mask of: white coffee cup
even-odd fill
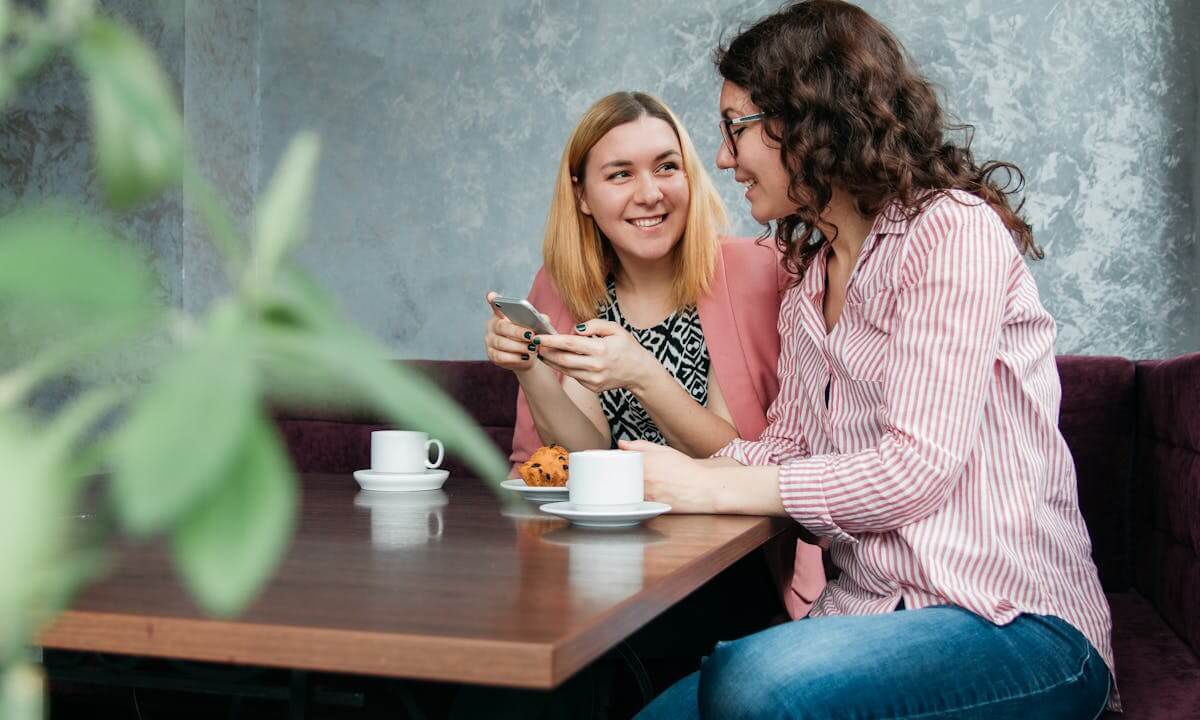
[[[569,471],[568,492],[569,500],[574,506],[600,510],[609,509],[617,510],[630,508],[644,502],[643,458],[641,453],[621,450],[587,450],[569,453]]]
[[[423,473],[430,469],[439,467],[444,458],[444,447],[439,440],[429,438],[426,432],[410,431],[385,430],[371,432],[371,470],[386,473]],[[436,445],[438,451],[436,461],[429,461],[429,449],[430,445]]]

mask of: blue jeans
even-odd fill
[[[1001,627],[965,610],[947,605],[878,615],[808,618],[780,625],[735,641],[719,644],[698,670],[664,691],[637,716],[640,720],[698,718],[857,718],[972,718],[1033,720],[1039,718],[1094,720],[1105,709],[1111,675],[1099,654],[1078,630],[1057,617],[1026,614]]]

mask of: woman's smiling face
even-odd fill
[[[620,257],[656,261],[668,256],[682,236],[686,226],[690,195],[688,180],[683,168],[680,142],[671,126],[659,118],[644,116],[637,120],[615,127],[604,135],[588,152],[583,176],[576,185],[581,211],[593,218]]]
[[[779,146],[765,134],[767,119],[732,128],[737,155],[723,142],[717,154],[716,164],[720,168],[734,170],[734,178],[747,188],[745,196],[750,203],[752,216],[762,224],[788,216],[796,211],[797,205],[789,197],[790,176],[782,162]],[[726,80],[722,87],[719,104],[722,117],[729,119],[757,114],[763,111],[751,101],[747,90]]]

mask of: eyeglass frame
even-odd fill
[[[719,125],[723,142],[731,154],[732,157],[736,158],[738,153],[737,150],[736,139],[731,132],[734,125],[744,125],[763,120],[774,115],[775,113],[767,111],[757,113],[733,118],[721,118]]]

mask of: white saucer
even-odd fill
[[[615,528],[635,526],[644,520],[660,515],[671,510],[671,506],[664,503],[646,501],[628,508],[605,510],[578,508],[568,501],[551,503],[540,506],[541,511],[563,517],[580,527],[603,528]]]
[[[448,470],[442,469],[433,469],[420,473],[388,473],[369,470],[358,470],[353,473],[355,479],[363,490],[388,492],[399,491],[417,491],[436,490],[442,487],[449,474]]]
[[[502,482],[501,487],[517,492],[523,497],[531,502],[540,503],[557,502],[565,499],[568,494],[568,487],[547,487],[529,486],[521,479],[510,479]]]

